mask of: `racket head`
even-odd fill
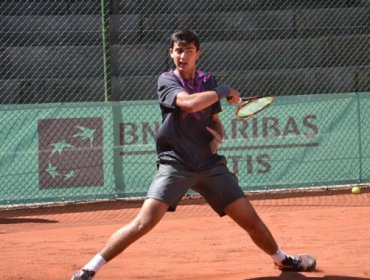
[[[236,116],[239,118],[248,118],[253,116],[259,112],[263,110],[269,106],[273,103],[275,98],[272,96],[266,96],[264,97],[254,98],[250,98],[242,101],[239,105],[237,110],[236,111]]]

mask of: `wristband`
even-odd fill
[[[225,85],[220,85],[214,88],[214,90],[215,90],[217,94],[219,99],[225,98],[226,97],[230,94],[231,90],[231,88],[229,86]]]

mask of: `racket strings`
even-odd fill
[[[245,102],[246,103],[241,104],[237,112],[237,116],[242,118],[250,116],[262,110],[273,102],[273,97],[262,97],[264,98],[259,98]]]

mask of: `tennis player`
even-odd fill
[[[220,100],[227,97],[229,104],[238,104],[240,93],[226,85],[217,85],[213,76],[196,68],[196,63],[201,54],[199,40],[196,34],[190,30],[179,30],[171,35],[170,55],[175,65],[175,70],[163,73],[159,76],[157,89],[162,117],[162,123],[156,139],[156,145],[158,157],[158,170],[150,186],[145,200],[139,213],[131,222],[117,230],[108,240],[105,246],[80,270],[75,273],[71,280],[92,279],[102,266],[114,258],[142,236],[147,233],[160,221],[167,211],[175,211],[177,204],[189,189],[199,192],[219,216],[227,215],[246,231],[257,246],[271,257],[273,263],[281,270],[304,271],[314,270],[316,263],[315,258],[309,255],[288,255],[280,249],[271,233],[254,209],[239,186],[237,177],[229,171],[224,156],[218,154],[218,148],[223,138],[224,131],[219,116],[221,109]]]

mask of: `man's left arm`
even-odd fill
[[[222,124],[218,114],[213,114],[212,117],[213,124],[212,127],[207,127],[207,130],[213,135],[213,139],[210,144],[211,149],[214,154],[216,154],[218,151],[218,147],[221,143],[223,139],[224,133],[224,128]]]

